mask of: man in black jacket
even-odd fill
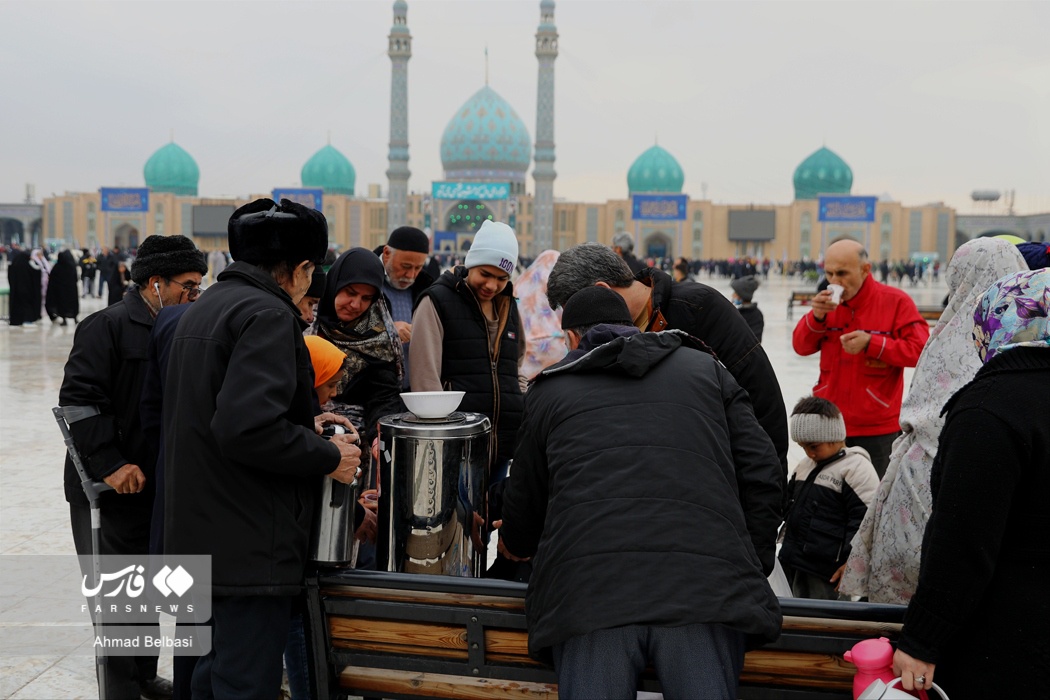
[[[204,255],[186,237],[153,235],[143,240],[131,272],[134,287],[117,303],[88,316],[77,328],[59,395],[60,406],[88,408],[89,416],[69,426],[90,477],[104,481],[115,490],[101,494],[101,554],[147,555],[154,491],[155,452],[144,435],[138,406],[147,364],[147,350],[154,319],[161,308],[191,302],[198,297],[202,276],[207,270]],[[171,697],[171,683],[157,676],[157,655],[131,657],[113,655],[107,659],[107,690],[109,698]],[[74,541],[78,554],[91,555],[91,514],[73,463],[67,455],[64,472],[65,497],[69,504]]]
[[[412,333],[412,317],[415,304],[421,295],[436,279],[424,270],[430,250],[430,241],[426,234],[418,228],[403,226],[394,230],[390,235],[380,254],[386,272],[382,290],[388,300],[392,317],[403,345],[403,355],[405,362],[403,390],[410,391],[409,345]]]
[[[692,347],[694,340],[680,331],[640,334],[620,296],[602,287],[586,287],[566,303],[561,322],[572,350],[565,359],[540,373],[525,398],[525,413],[505,498],[499,548],[509,558],[533,557],[534,568],[526,601],[530,653],[541,660],[554,660],[561,698],[634,697],[638,675],[651,663],[670,697],[734,698],[747,641],[773,641],[779,634],[782,613],[765,577],[772,570],[781,499],[780,467],[771,441],[756,421],[748,395],[713,357]]]
[[[731,302],[715,289],[698,282],[673,283],[670,275],[648,267],[634,276],[618,255],[608,248],[596,243],[586,243],[573,247],[561,254],[548,279],[547,295],[552,310],[562,306],[581,288],[598,285],[610,288],[624,298],[635,326],[644,331],[681,330],[704,342],[749,395],[758,421],[773,443],[782,468],[781,487],[786,488],[787,471],[788,425],[785,406],[777,377],[762,347]]]
[[[287,640],[294,598],[301,590],[316,497],[324,474],[349,484],[359,469],[361,451],[343,435],[326,441],[314,431],[312,366],[301,332],[305,326],[296,307],[311,283],[313,270],[327,251],[327,225],[321,213],[283,199],[280,205],[263,198],[238,209],[229,222],[229,249],[234,260],[218,277],[218,281],[180,321],[170,348],[163,401],[163,433],[165,452],[165,553],[170,554],[206,554],[212,556],[212,650],[198,661],[192,681],[194,698],[271,698],[279,696],[282,654]]]

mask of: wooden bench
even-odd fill
[[[524,607],[525,585],[510,582],[347,570],[323,574],[308,581],[308,636],[318,698],[339,698],[350,694],[390,698],[557,698],[557,680],[554,671],[528,657]],[[854,669],[841,655],[861,639],[898,636],[905,607],[832,601],[780,599],[785,618],[782,634],[778,642],[747,653],[738,696],[745,700],[826,700],[851,698]],[[640,691],[660,692],[659,682],[649,670],[640,681]]]
[[[793,306],[797,304],[803,306],[808,306],[813,298],[818,292],[815,290],[796,290],[792,291],[787,304],[787,315],[790,320],[793,316]]]

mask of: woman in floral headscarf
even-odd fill
[[[919,584],[909,605],[894,662],[906,688],[930,688],[934,678],[954,700],[973,698],[1050,698],[1050,598],[1047,594],[1050,577],[1050,513],[1046,505],[1050,492],[1050,269],[1014,273],[997,281],[980,300],[973,315],[973,336],[983,365],[971,382],[952,397],[945,408],[947,414],[932,471],[933,509],[924,538]]]
[[[1025,260],[1014,245],[996,238],[979,238],[966,243],[956,251],[947,268],[948,302],[920,357],[900,415],[902,434],[894,443],[887,471],[855,537],[839,590],[846,595],[866,596],[874,603],[908,604],[918,582],[920,547],[932,505],[930,474],[944,421],[941,410],[950,397],[972,379],[982,364],[972,345],[973,321],[971,313],[990,286],[1004,275],[1028,269]]]

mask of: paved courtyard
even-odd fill
[[[76,328],[53,325],[46,318],[31,328],[9,327],[6,321],[0,322],[0,567],[6,554],[74,554],[62,485],[64,447],[50,409],[56,404],[63,368]],[[93,657],[74,655],[62,657],[0,656],[0,699],[97,698]],[[793,321],[787,318],[786,303],[792,289],[811,287],[796,280],[771,275],[754,296],[765,316],[764,346],[774,365],[789,409],[798,398],[808,393],[817,375],[817,357],[797,357],[791,349],[791,332],[803,310],[796,308]],[[943,282],[929,287],[907,288],[919,305],[939,304],[946,292]],[[0,590],[0,612],[19,602],[18,598]],[[728,280],[700,277],[705,282],[729,294]],[[86,313],[101,308],[101,300],[85,300],[82,306]],[[161,674],[170,677],[170,655],[162,657]],[[803,454],[793,444],[789,459],[793,465]]]

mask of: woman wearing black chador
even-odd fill
[[[32,265],[29,252],[22,250],[15,250],[12,254],[8,271],[8,278],[10,293],[10,306],[9,321],[11,326],[32,326],[40,317],[41,299],[40,295],[41,283],[41,272],[39,268]]]
[[[57,261],[51,271],[45,299],[45,309],[53,322],[58,322],[61,318],[61,325],[67,325],[67,319],[72,318],[76,324],[79,311],[79,298],[77,284],[77,269],[72,253],[68,250],[64,250],[59,253]]]

